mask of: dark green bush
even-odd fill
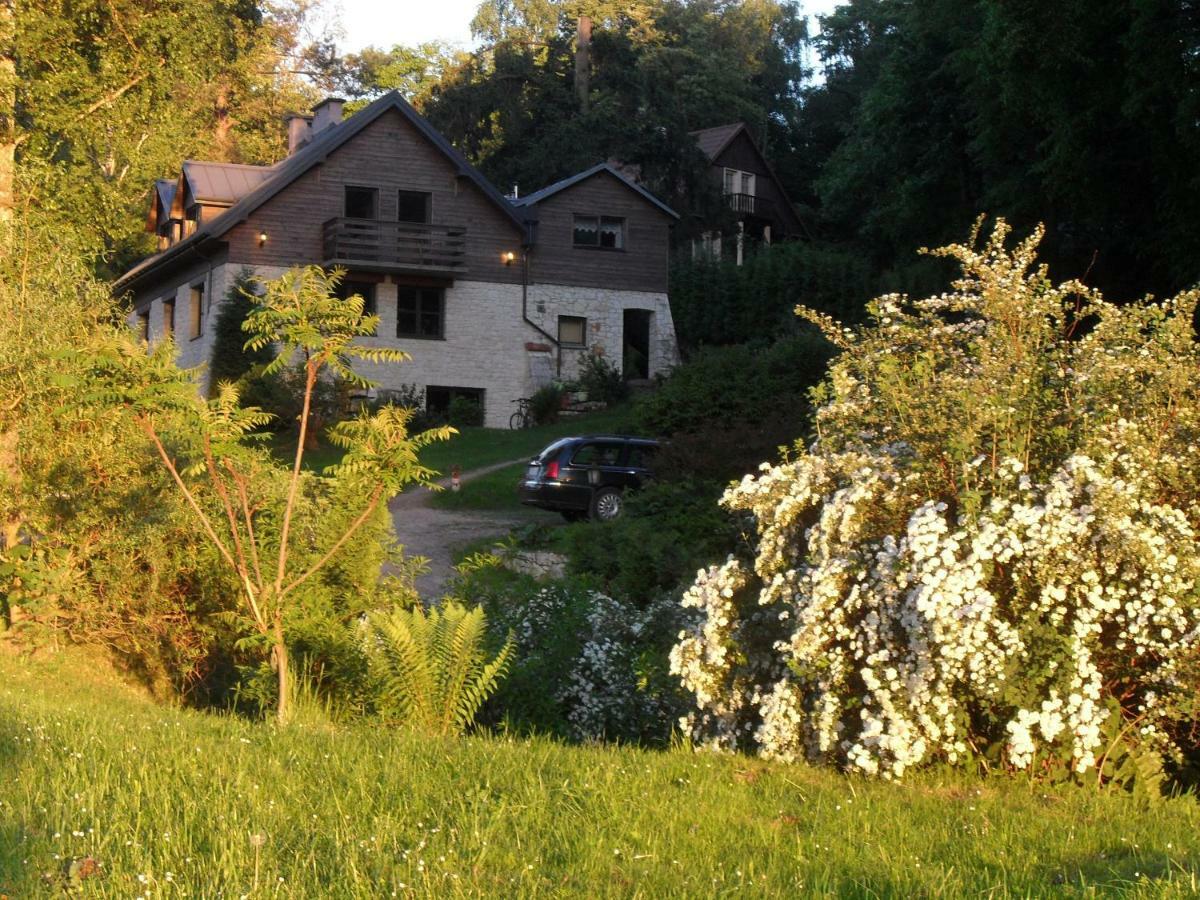
[[[743,345],[703,350],[670,374],[655,391],[639,398],[634,412],[637,425],[647,433],[662,435],[702,431],[712,428],[734,432],[742,423],[759,423],[773,419],[795,420],[807,415],[809,390],[822,380],[835,349],[815,331],[804,330],[770,345]],[[797,432],[784,439],[788,442],[798,436]]]
[[[602,356],[588,354],[580,364],[578,376],[578,386],[588,394],[588,399],[611,405],[629,399],[629,388],[620,371]]]
[[[450,403],[447,414],[448,424],[455,427],[482,426],[484,421],[483,405],[477,400],[464,396],[454,396]]]
[[[738,533],[732,519],[716,505],[723,487],[718,483],[687,477],[681,480],[656,482],[628,496],[623,516],[610,523],[581,523],[563,530],[560,540],[569,560],[569,572],[595,577],[608,591],[637,603],[645,603],[660,591],[671,590],[693,577],[697,570],[728,555],[737,543]]]
[[[552,383],[538,389],[530,399],[530,413],[535,424],[539,425],[550,424],[557,421],[562,408],[565,392],[564,386]]]
[[[236,277],[220,306],[214,326],[214,341],[209,367],[210,396],[214,396],[217,385],[224,381],[235,382],[247,373],[270,362],[275,355],[270,348],[247,350],[244,346],[248,336],[242,329],[242,324],[253,306],[246,296],[252,289],[252,271],[244,268]]]
[[[719,262],[679,259],[672,265],[670,303],[679,343],[686,353],[704,346],[739,344],[794,332],[798,326],[793,311],[799,303],[846,321],[860,320],[867,302],[877,291],[868,264],[860,255],[803,242],[791,242],[763,247],[738,266],[731,259]]]
[[[480,716],[485,723],[504,723],[520,731],[546,733],[578,740],[604,739],[666,744],[683,707],[675,680],[668,675],[669,651],[680,630],[693,618],[673,594],[661,594],[640,606],[597,590],[590,580],[571,578],[546,585],[491,569],[470,575],[459,589],[472,602],[484,605],[495,640],[503,640],[511,633],[516,643],[516,654],[508,676]]]

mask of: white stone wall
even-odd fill
[[[566,380],[576,377],[580,362],[586,354],[601,355],[618,370],[622,369],[624,317],[625,309],[639,309],[651,312],[649,373],[651,377],[666,372],[678,363],[678,352],[674,327],[667,295],[663,293],[623,291],[553,284],[534,284],[529,287],[528,313],[530,318],[551,335],[557,336],[559,315],[584,317],[587,321],[586,347],[582,349],[562,349],[561,377]]]
[[[526,343],[547,344],[546,338],[522,319],[522,286],[459,280],[445,292],[444,340],[396,338],[396,285],[390,279],[376,286],[376,309],[380,319],[377,337],[363,339],[364,344],[402,349],[412,360],[401,364],[360,364],[360,371],[383,389],[396,390],[415,384],[421,394],[430,385],[484,390],[485,424],[490,427],[506,427],[517,398],[529,396],[536,388],[531,375],[531,356]],[[561,379],[570,379],[576,376],[579,360],[587,353],[600,353],[619,369],[622,363],[623,311],[630,308],[651,311],[650,375],[666,371],[678,361],[673,325],[666,294],[535,284],[528,287],[528,316],[555,337],[559,314],[587,318],[587,348],[562,350]],[[205,305],[202,336],[193,340],[188,337],[190,286],[201,279],[192,276],[153,300],[150,307],[150,340],[160,340],[163,333],[163,296],[176,296],[176,339],[181,367],[206,366],[211,356],[216,317],[227,290],[243,267],[237,264],[221,264],[205,274]],[[276,267],[260,267],[254,271],[263,278],[277,277],[283,270]],[[136,313],[130,316],[131,326],[137,326]],[[207,372],[200,379],[207,387]]]

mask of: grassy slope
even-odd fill
[[[460,433],[449,441],[429,446],[422,454],[422,463],[448,475],[453,465],[459,465],[465,471],[500,462],[530,457],[554,439],[569,435],[626,430],[630,416],[629,406],[620,406],[611,409],[570,418],[554,424],[514,430],[473,427],[461,429]]]
[[[453,465],[459,465],[465,471],[497,463],[531,456],[556,438],[576,434],[628,431],[631,407],[626,405],[566,419],[558,423],[518,430],[466,427],[448,441],[431,445],[420,455],[422,463],[448,476]],[[322,437],[316,449],[305,453],[304,468],[318,472],[342,459],[342,450]],[[296,436],[291,430],[272,436],[270,447],[277,458],[290,465],[294,459]]]
[[[275,728],[233,719],[154,707],[89,672],[0,656],[0,893],[15,897],[45,896],[71,857],[94,856],[103,875],[83,881],[84,896],[143,897],[142,876],[155,896],[374,897],[413,893],[429,896],[988,896],[1069,895],[1188,896],[1200,888],[1200,806],[1189,797],[1144,811],[1123,795],[1036,786],[1025,781],[926,775],[901,785],[867,782],[801,766],[768,765],[743,758],[559,745],[490,737],[438,741],[375,729]],[[250,835],[264,836],[258,859]]]
[[[458,492],[447,490],[435,494],[429,501],[434,508],[456,510],[501,510],[516,511],[522,508],[518,498],[517,484],[527,464],[522,462],[474,478],[464,483]]]

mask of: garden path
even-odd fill
[[[431,506],[432,491],[423,487],[397,495],[389,504],[398,541],[403,545],[406,556],[422,556],[427,558],[429,571],[416,579],[416,587],[421,597],[427,601],[438,599],[452,575],[455,552],[471,542],[490,537],[501,537],[515,527],[531,522],[549,522],[560,521],[556,514],[530,508],[504,512],[445,510]],[[461,483],[528,459],[524,456],[462,473],[460,479]],[[448,489],[451,479],[443,478],[438,483]]]

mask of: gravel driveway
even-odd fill
[[[453,558],[456,552],[469,543],[488,537],[501,538],[514,528],[527,523],[556,523],[562,521],[558,514],[526,507],[512,512],[458,511],[436,509],[429,504],[434,492],[427,489],[417,489],[400,494],[388,504],[393,517],[397,539],[403,545],[406,556],[423,556],[429,560],[429,571],[415,580],[420,597],[427,601],[439,598],[453,573]],[[462,473],[462,482],[522,461],[525,457]],[[449,478],[441,482],[448,487]]]

